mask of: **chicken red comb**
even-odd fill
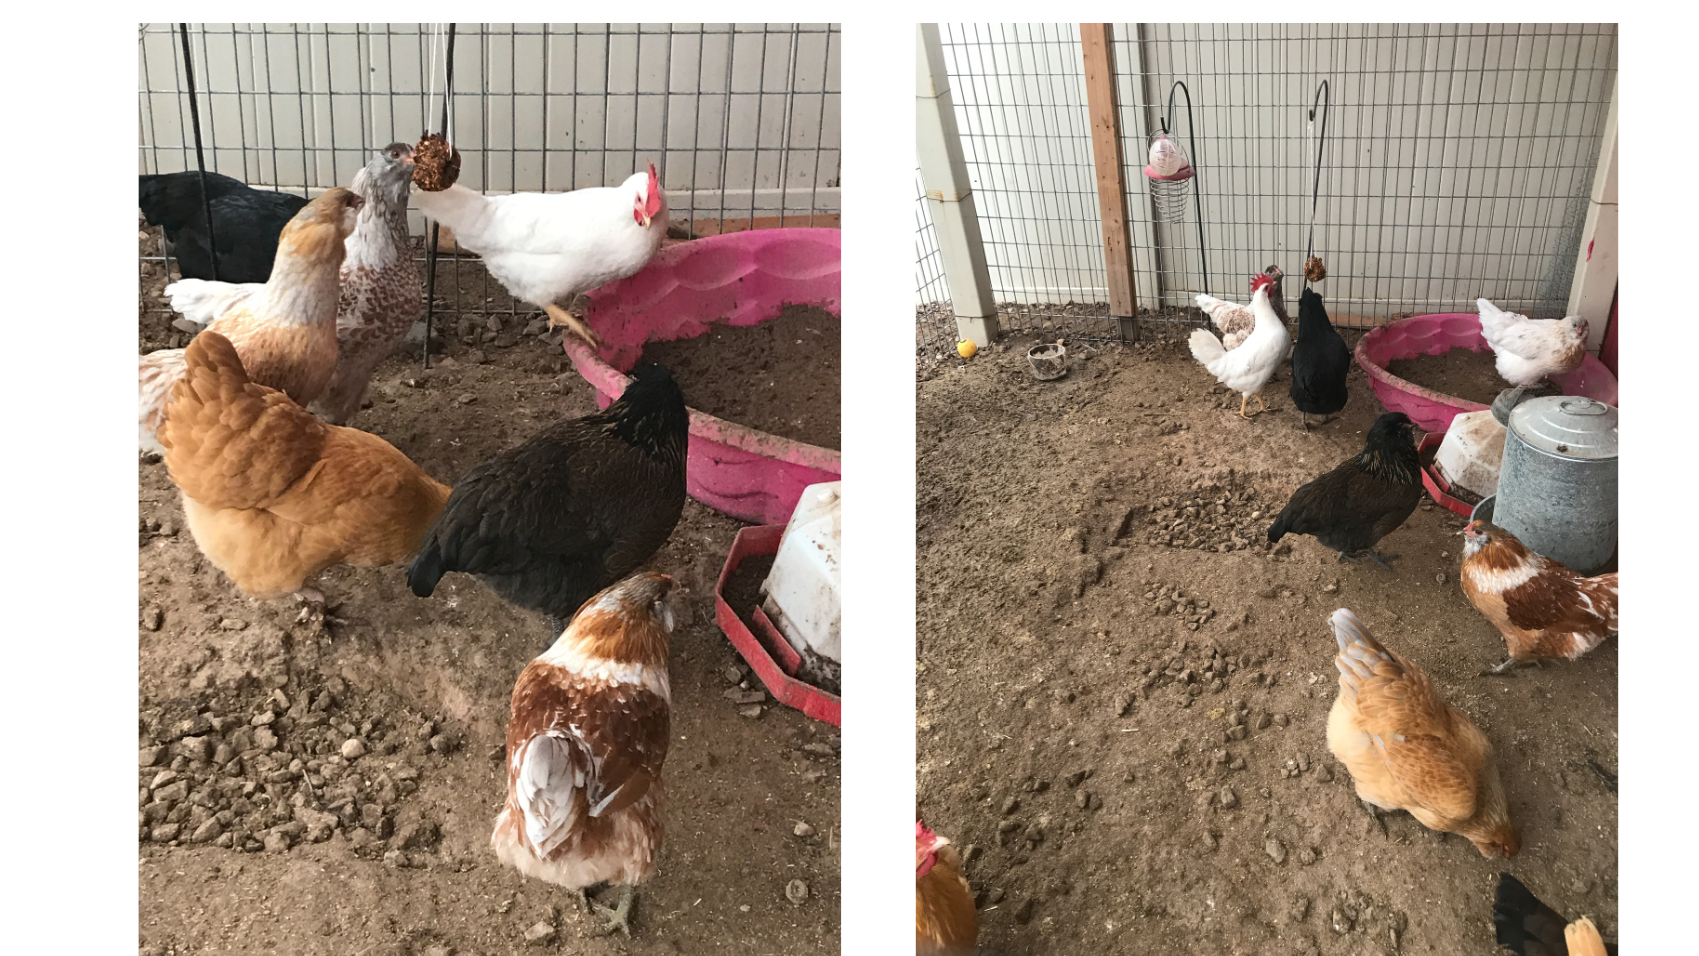
[[[660,211],[663,202],[662,193],[654,163],[648,162],[648,181],[644,211],[645,215],[653,217]]]
[[[1252,293],[1260,289],[1273,284],[1274,280],[1273,276],[1262,273],[1251,276],[1250,285]]]
[[[916,877],[925,876],[936,862],[936,850],[944,842],[925,826],[923,822],[916,820]]]

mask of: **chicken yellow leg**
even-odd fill
[[[1246,408],[1250,395],[1242,395],[1241,409],[1239,413],[1242,418],[1249,419],[1254,416],[1246,415]],[[1260,393],[1255,395],[1259,404],[1259,413],[1266,410],[1266,406],[1261,398]]]
[[[563,326],[593,347],[599,349],[602,343],[599,337],[580,319],[566,310],[550,302],[543,307],[548,316],[548,328],[552,329]]]

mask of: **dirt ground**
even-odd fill
[[[713,584],[739,523],[691,501],[669,543],[650,561],[689,589],[672,645],[673,739],[665,770],[668,801],[660,874],[639,891],[632,937],[595,938],[572,894],[504,869],[487,846],[505,782],[500,758],[512,681],[547,642],[542,618],[510,608],[472,578],[452,574],[431,600],[412,596],[401,568],[333,569],[313,581],[330,602],[322,616],[291,600],[260,602],[244,598],[197,552],[163,462],[139,464],[140,952],[157,956],[211,952],[457,956],[528,952],[837,953],[839,932],[839,739],[836,729],[764,700],[751,711],[748,670],[713,622]],[[481,314],[440,316],[446,355],[423,373],[414,347],[379,367],[354,426],[380,434],[444,482],[557,419],[594,411],[593,395],[535,316],[509,317],[498,331]],[[156,297],[164,279],[144,265],[141,351],[182,344]],[[801,903],[787,898],[788,883],[807,885]]]
[[[1489,406],[1500,392],[1510,386],[1496,371],[1494,354],[1489,348],[1478,352],[1463,348],[1455,348],[1439,355],[1422,355],[1411,359],[1395,360],[1388,363],[1388,370],[1392,375],[1443,394]]]
[[[1031,377],[1019,338],[917,384],[918,811],[932,828],[964,848],[980,906],[980,946],[1005,953],[1248,954],[1493,954],[1491,906],[1498,871],[1507,869],[1563,914],[1590,914],[1611,939],[1617,922],[1617,651],[1614,639],[1578,663],[1522,670],[1507,678],[1477,676],[1504,657],[1503,641],[1458,589],[1462,518],[1427,502],[1379,547],[1401,557],[1390,572],[1369,561],[1345,565],[1311,538],[1292,535],[1270,550],[1264,531],[1295,487],[1356,452],[1380,408],[1357,368],[1344,417],[1306,434],[1299,427],[1284,366],[1263,393],[1271,410],[1248,422],[1237,418],[1238,395],[1228,395],[1179,347],[1155,345],[1082,350],[1066,378],[1045,384]],[[1516,859],[1488,861],[1461,837],[1440,837],[1401,812],[1375,827],[1325,743],[1325,719],[1338,689],[1328,614],[1352,607],[1383,642],[1414,660],[1491,738],[1524,845]]]
[[[696,408],[725,419],[832,450],[841,447],[839,404],[841,376],[838,317],[817,307],[787,306],[778,317],[755,326],[735,327],[716,325],[699,338],[651,344],[644,349],[644,359],[667,365]]]

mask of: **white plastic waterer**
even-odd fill
[[[841,669],[841,482],[834,481],[806,487],[788,522],[770,572],[761,588],[763,610],[801,659],[796,677],[834,693],[839,692]]]
[[[1492,409],[1458,414],[1452,421],[1435,456],[1434,467],[1446,481],[1483,497],[1496,494],[1504,449],[1506,427],[1495,419]]]

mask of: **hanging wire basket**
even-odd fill
[[[1179,223],[1185,219],[1186,205],[1191,198],[1195,171],[1182,148],[1162,131],[1149,136],[1147,151],[1150,163],[1142,170],[1149,181],[1157,220],[1166,223]]]

